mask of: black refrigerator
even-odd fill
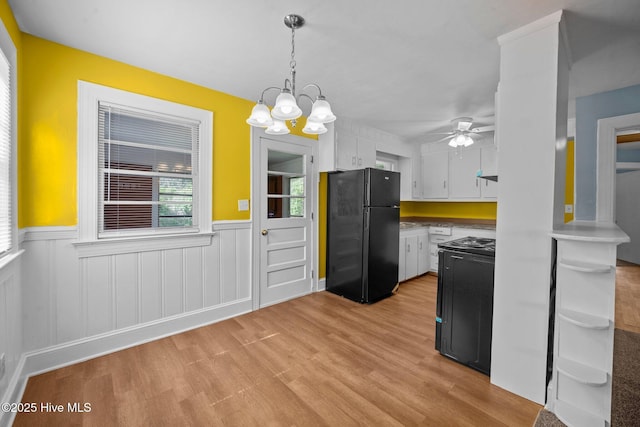
[[[333,172],[328,173],[327,205],[326,290],[361,303],[372,303],[391,295],[398,281],[399,235],[400,173],[371,168],[357,170]]]

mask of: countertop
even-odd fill
[[[620,229],[615,223],[611,223],[591,221],[574,221],[563,225],[554,229],[551,235],[554,239],[606,243],[613,243],[618,244],[631,241],[629,236]]]
[[[496,220],[471,219],[427,217],[400,217],[400,229],[407,229],[417,227],[437,226],[444,227],[451,227],[470,228],[495,230],[496,226]]]

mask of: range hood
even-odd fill
[[[476,177],[479,178],[486,179],[491,181],[498,182],[498,175],[496,174],[491,174],[490,172],[485,174],[482,169],[479,169],[476,173]]]

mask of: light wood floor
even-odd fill
[[[630,331],[640,333],[640,266],[630,263],[620,262],[616,269],[616,302],[615,327],[621,329]]]
[[[215,425],[236,426],[266,425],[327,426],[369,425],[498,426],[531,426],[541,406],[490,384],[488,377],[441,356],[434,348],[436,277],[427,275],[401,285],[398,294],[372,305],[360,305],[327,292],[320,292],[208,326],[33,377],[28,382],[22,402],[50,402],[65,405],[69,402],[89,402],[92,412],[80,414],[19,414],[14,426],[96,425],[143,426]]]

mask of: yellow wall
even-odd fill
[[[213,111],[214,115],[213,148],[213,220],[250,219],[249,211],[237,211],[237,199],[250,199],[250,129],[244,120],[250,114],[253,102],[119,62],[54,43],[22,33],[22,65],[20,74],[18,171],[19,201],[19,227],[77,225],[77,219],[77,81],[82,80]]]
[[[0,17],[16,48],[18,52],[18,56],[20,55],[21,39],[21,34],[18,26],[7,0],[0,0]]]
[[[497,212],[497,202],[400,202],[400,213],[401,217],[413,216],[424,217],[455,218],[478,219],[484,219],[495,220]]]
[[[570,139],[567,143],[566,154],[566,176],[565,199],[565,205],[569,204],[575,206],[574,199],[575,159],[575,145],[574,140]],[[564,219],[565,223],[572,221],[574,218],[574,213],[564,213]]]

